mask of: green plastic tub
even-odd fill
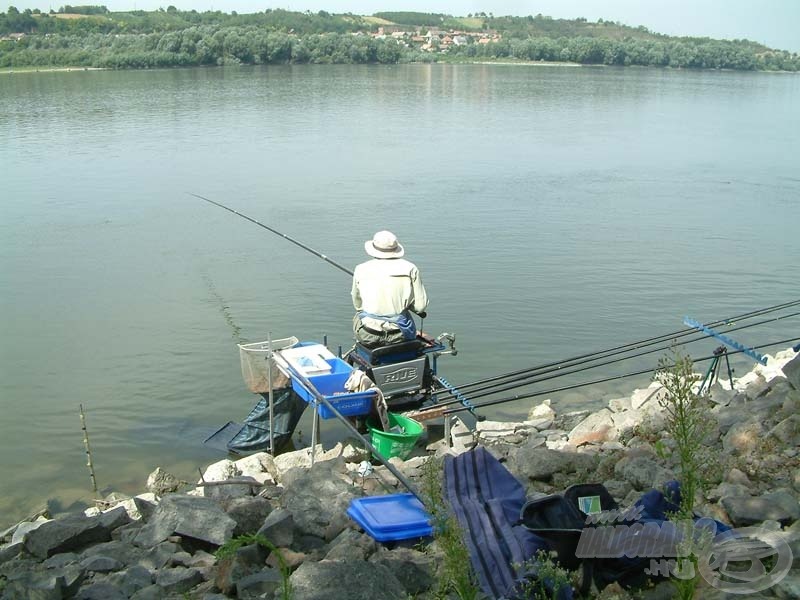
[[[366,421],[367,428],[371,435],[371,443],[382,457],[387,460],[393,457],[404,459],[408,457],[423,431],[423,427],[419,422],[401,415],[389,412],[388,417],[390,428],[400,427],[403,431],[402,433],[384,432],[380,426],[371,418]]]

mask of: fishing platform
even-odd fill
[[[262,397],[242,424],[230,421],[204,441],[206,445],[237,454],[265,451],[277,453],[289,442],[305,409],[310,406],[314,412],[312,424],[312,448],[318,441],[319,419],[345,418],[356,424],[362,434],[371,421],[387,423],[381,415],[381,407],[396,414],[408,410],[424,411],[436,406],[439,394],[456,395],[467,410],[474,411],[467,398],[438,373],[439,357],[457,355],[454,333],[443,333],[435,338],[421,331],[413,340],[382,346],[369,346],[356,342],[348,352],[335,354],[327,348],[327,342],[305,341],[290,337],[251,344],[239,344],[239,352],[243,378],[250,391]]]

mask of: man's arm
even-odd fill
[[[414,299],[412,309],[414,312],[418,314],[422,312],[427,308],[428,302],[428,297],[420,276],[419,270],[415,267],[411,272],[412,287]]]
[[[357,273],[357,268],[355,273],[354,271],[351,292],[351,294],[353,305],[356,311],[360,311],[362,308],[362,301],[359,290],[358,286]]]

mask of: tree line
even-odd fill
[[[245,15],[177,10],[173,7],[151,12],[107,13],[105,6],[65,6],[58,10],[81,10],[86,17],[65,19],[28,10],[21,13],[11,6],[7,13],[0,13],[0,34],[26,27],[29,34],[17,40],[0,41],[0,67],[57,66],[132,68],[244,64],[329,63],[380,63],[489,60],[564,61],[585,64],[719,69],[800,71],[800,55],[770,49],[754,42],[670,37],[614,23],[587,23],[585,19],[561,20],[544,17],[505,17],[479,16],[461,20],[464,29],[500,33],[500,40],[478,44],[475,37],[465,36],[458,45],[450,45],[442,51],[424,52],[408,39],[377,38],[368,34],[377,30],[377,23],[355,15],[332,15],[324,11],[299,13],[280,9]],[[401,27],[420,27],[419,34],[441,29],[437,24],[459,20],[448,15],[421,13],[377,13],[386,22],[390,16]]]

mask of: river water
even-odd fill
[[[405,65],[401,66],[296,66],[117,72],[0,74],[0,274],[2,313],[0,340],[0,525],[23,517],[47,501],[55,512],[92,498],[78,410],[84,408],[98,483],[103,490],[142,491],[147,474],[159,465],[185,479],[197,478],[197,468],[223,457],[201,445],[205,436],[229,420],[243,420],[255,402],[241,378],[236,342],[290,336],[349,347],[351,312],[348,276],[277,236],[187,194],[197,193],[228,205],[326,254],[349,269],[365,258],[362,245],[378,228],[394,230],[421,271],[431,299],[425,330],[456,332],[459,355],[440,359],[440,372],[456,384],[679,330],[685,314],[706,322],[799,298],[800,77],[782,74],[496,65]],[[558,411],[589,407],[648,383],[647,377],[549,395]],[[792,319],[736,334],[748,346],[799,335]],[[589,379],[655,365],[658,355],[587,375]],[[533,400],[487,409],[489,416],[514,417],[526,414]],[[322,434],[327,446],[341,438],[342,429],[324,420]],[[718,345],[713,340],[690,350],[701,357]],[[308,441],[311,415],[306,414],[299,430]],[[754,363],[736,359],[741,374]]]

